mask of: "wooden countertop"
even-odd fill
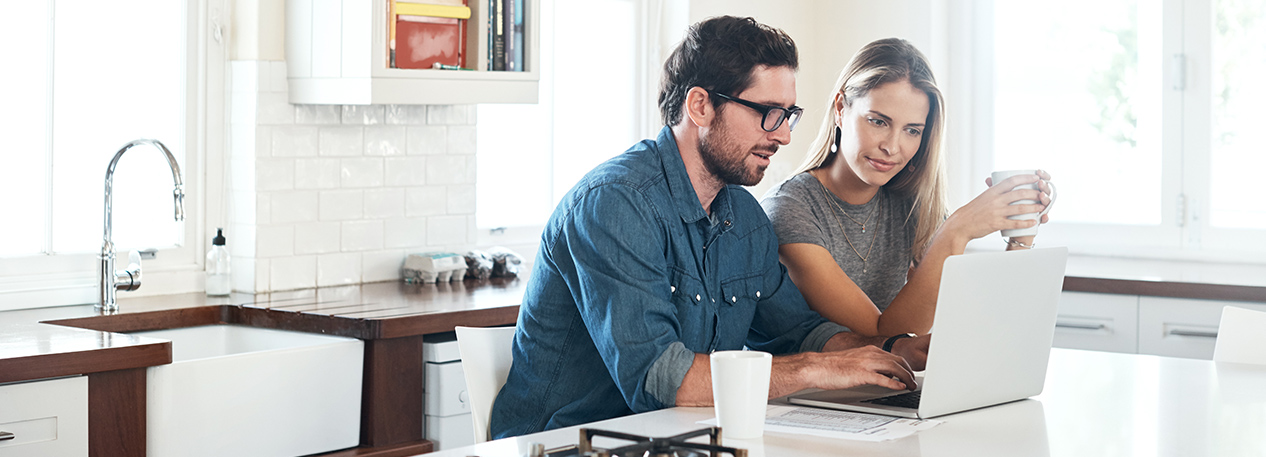
[[[1170,260],[1155,260],[1081,256],[1069,256],[1063,290],[1069,291],[1198,299],[1258,302],[1266,302],[1266,265]]]
[[[225,323],[353,337],[365,340],[387,339],[451,331],[457,325],[485,326],[514,325],[527,279],[497,278],[436,284],[408,284],[398,281],[258,294],[234,294],[229,297],[208,297],[201,293],[127,298],[119,298],[119,313],[104,316],[87,305],[61,308],[24,322],[21,312],[0,313],[0,383],[82,374],[171,363],[171,345],[169,341],[133,336],[122,333]]]

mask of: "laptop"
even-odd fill
[[[1005,403],[1040,394],[1043,389],[1067,258],[1067,247],[950,256],[944,263],[927,362],[916,391],[896,391],[877,386],[861,386],[853,389],[806,391],[787,397],[791,404],[923,419]]]

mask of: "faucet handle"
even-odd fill
[[[128,256],[128,267],[123,270],[116,270],[114,273],[116,280],[116,290],[129,291],[137,290],[141,285],[141,254],[136,250],[131,250]]]

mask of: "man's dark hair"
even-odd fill
[[[735,96],[751,86],[752,70],[757,66],[798,68],[798,55],[794,41],[783,31],[759,23],[749,17],[720,16],[708,19],[692,25],[683,40],[665,61],[658,102],[665,125],[674,126],[682,120],[683,103],[689,90],[694,86]],[[724,100],[717,97],[711,97],[712,106],[719,109]]]

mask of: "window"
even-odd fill
[[[656,74],[657,68],[638,63],[650,60],[643,57],[644,0],[543,0],[541,6],[541,57],[540,103],[533,105],[482,105],[478,106],[477,170],[477,225],[481,233],[480,244],[535,245],[542,227],[560,199],[587,172],[601,162],[620,153],[658,129],[658,111],[654,111],[653,86],[643,74]],[[504,236],[483,238],[489,229],[504,229]]]
[[[1059,3],[994,1],[976,3],[974,115],[978,177],[994,169],[1043,168],[1053,173],[1060,195],[1052,213],[1053,223],[1042,228],[1044,242],[1069,246],[1074,252],[1154,257],[1260,261],[1266,246],[1258,240],[1266,233],[1266,200],[1255,196],[1256,171],[1266,167],[1266,158],[1251,132],[1266,120],[1260,106],[1266,103],[1266,89],[1257,81],[1266,66],[1266,6],[1260,2],[1233,0],[1196,1],[1086,0]]]
[[[159,139],[174,153],[183,171],[186,221],[174,221],[172,175],[162,152],[150,146],[135,147],[122,156],[113,177],[113,240],[123,264],[130,249],[160,248],[157,259],[145,261],[146,272],[197,269],[199,257],[195,252],[200,203],[198,196],[206,88],[207,73],[222,70],[222,63],[209,70],[200,58],[205,56],[197,32],[206,5],[199,1],[141,0],[122,2],[71,0],[33,0],[0,5],[0,55],[7,64],[0,76],[6,102],[0,125],[9,150],[0,169],[0,193],[6,196],[6,224],[0,225],[0,309],[95,302],[96,257],[102,246],[105,172],[112,157],[126,142],[141,138]]]

